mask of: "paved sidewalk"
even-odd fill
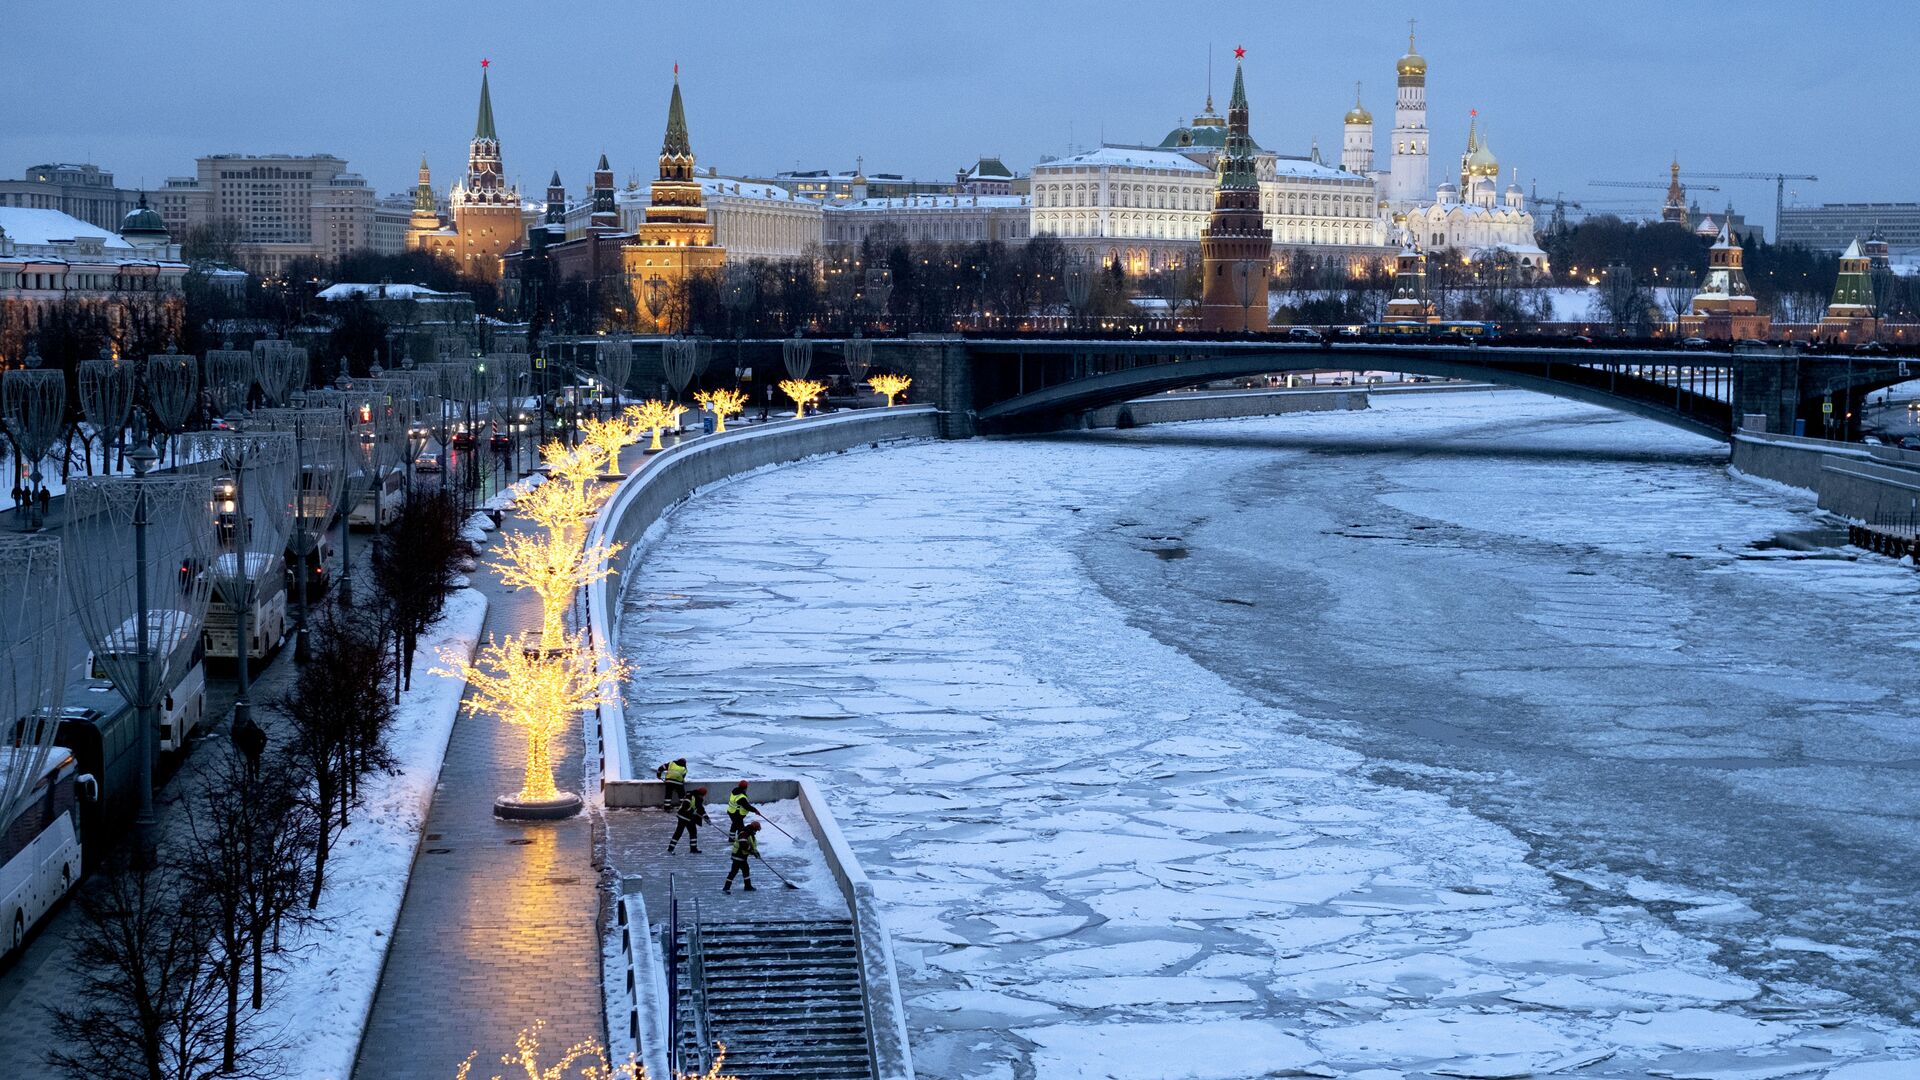
[[[476,1075],[491,1075],[521,1029],[545,1019],[543,1060],[550,1063],[583,1038],[606,1041],[601,976],[600,900],[591,818],[585,814],[557,823],[507,823],[493,817],[493,798],[521,784],[523,737],[491,717],[463,715],[453,729],[435,797],[356,1064],[356,1080],[451,1080],[460,1062],[477,1049]],[[530,591],[508,591],[484,564],[494,544],[488,543],[473,579],[490,601],[483,638],[539,629],[539,599]],[[577,727],[556,751],[555,776],[564,789],[582,775],[584,746]],[[530,529],[510,513],[501,531]],[[630,466],[644,455],[633,446],[622,457]]]

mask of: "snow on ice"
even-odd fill
[[[1371,411],[1200,424],[1132,433],[913,445],[812,461],[722,486],[678,509],[626,583],[622,635],[635,669],[626,707],[637,759],[695,752],[723,771],[808,774],[822,784],[871,878],[893,932],[919,1075],[930,1080],[987,1077],[1522,1076],[1577,1069],[1579,1077],[1817,1077],[1870,1080],[1920,1075],[1920,1032],[1802,983],[1731,972],[1694,928],[1746,926],[1758,918],[1746,893],[1671,886],[1599,869],[1552,874],[1531,858],[1530,842],[1434,791],[1381,778],[1367,756],[1337,741],[1346,722],[1263,702],[1151,635],[1090,579],[1082,554],[1093,533],[1129,526],[1107,512],[1152,496],[1178,507],[1184,478],[1250,466],[1239,440],[1376,440],[1527,425],[1638,445],[1690,438],[1572,404],[1505,392],[1396,397]],[[1727,541],[1693,516],[1657,521],[1668,492],[1653,463],[1592,472],[1584,505],[1531,506],[1502,489],[1464,489],[1448,456],[1412,464],[1385,505],[1519,541],[1586,529],[1592,513],[1614,515],[1595,547],[1704,553]],[[1592,614],[1635,605],[1634,582],[1572,577],[1531,582],[1541,634],[1622,664],[1673,654],[1681,629],[1657,608],[1625,621]],[[1744,486],[1738,529],[1804,527],[1807,506]],[[1847,961],[1808,928],[1770,927],[1773,955]],[[1635,753],[1701,753],[1664,735],[1672,712],[1651,712]],[[1868,591],[1911,589],[1910,570],[1849,570]],[[1463,676],[1522,687],[1549,677],[1516,668]],[[1344,603],[1393,603],[1390,581]],[[1514,467],[1550,472],[1554,455],[1537,453]],[[1663,921],[1649,907],[1724,917]],[[1812,697],[1836,684],[1800,670]],[[1411,763],[1399,775],[1446,772]]]

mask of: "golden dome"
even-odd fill
[[[1357,102],[1356,105],[1345,114],[1344,120],[1345,124],[1361,124],[1370,125],[1374,122],[1371,113]]]
[[[1427,73],[1427,62],[1425,58],[1416,52],[1413,33],[1409,33],[1408,52],[1396,62],[1397,73],[1402,76],[1416,75],[1423,76]]]
[[[1497,180],[1500,171],[1497,159],[1491,152],[1487,142],[1483,135],[1468,155],[1466,164],[1469,177],[1485,177]]]

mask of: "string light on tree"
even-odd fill
[[[796,403],[796,418],[804,417],[807,406],[819,400],[827,390],[826,384],[815,380],[801,379],[789,379],[778,382],[779,390]]]
[[[611,576],[610,560],[620,551],[620,546],[597,542],[582,544],[574,542],[570,534],[530,531],[502,534],[494,547],[501,557],[488,565],[499,572],[504,586],[531,588],[541,598],[543,617],[542,642],[557,642],[565,639],[564,617],[577,589]]]
[[[605,419],[587,418],[581,422],[581,435],[604,456],[605,476],[618,476],[619,451],[635,441],[638,435],[637,427],[627,415],[616,415]]]
[[[911,378],[890,374],[874,375],[867,384],[874,393],[884,395],[887,399],[887,407],[893,407],[897,397],[905,392],[911,384]]]
[[[678,428],[681,415],[688,410],[683,405],[655,400],[648,400],[627,409],[627,415],[636,428],[651,431],[650,453],[662,450],[662,433],[667,427]]]
[[[465,706],[470,715],[492,715],[526,733],[526,758],[521,791],[495,800],[496,815],[517,818],[564,818],[578,812],[583,802],[577,793],[559,791],[553,779],[553,741],[568,729],[575,717],[614,701],[618,685],[631,671],[626,662],[610,657],[602,670],[596,654],[587,647],[584,632],[545,640],[539,648],[528,638],[509,635],[503,640],[491,639],[472,662],[449,649],[441,652],[434,674],[463,680],[468,692]]]
[[[605,1046],[590,1037],[570,1046],[554,1064],[540,1065],[541,1033],[545,1027],[545,1020],[535,1020],[532,1026],[521,1031],[515,1038],[515,1052],[500,1057],[500,1063],[516,1076],[531,1080],[637,1080],[651,1080],[648,1070],[632,1056],[620,1064],[611,1064]],[[675,1072],[671,1080],[740,1080],[736,1075],[722,1072],[726,1055],[726,1045],[716,1042],[717,1053],[711,1065],[701,1073]],[[454,1080],[470,1080],[474,1060],[479,1054],[475,1050],[457,1069]],[[490,1080],[504,1080],[499,1073]]]
[[[716,421],[715,432],[723,434],[726,430],[725,420],[729,416],[738,415],[745,411],[747,396],[742,390],[723,388],[709,391],[696,392],[695,401],[700,407],[714,416]]]

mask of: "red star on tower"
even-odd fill
[[[1234,51],[1236,60],[1243,59],[1246,51],[1243,47],[1239,47],[1237,46]]]
[[[490,64],[490,59],[483,58],[480,63],[483,69],[487,68]]]

